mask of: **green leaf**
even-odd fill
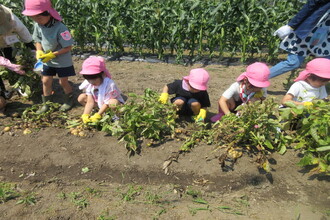
[[[330,151],[330,145],[326,146],[324,146],[316,148],[316,151],[320,152],[325,151]]]

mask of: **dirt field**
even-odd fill
[[[67,129],[46,128],[39,130],[33,130],[32,134],[23,135],[22,131],[2,132],[0,138],[0,182],[12,183],[16,184],[16,189],[23,195],[34,195],[35,205],[16,204],[23,196],[8,201],[0,205],[0,219],[143,219],[266,219],[323,220],[330,219],[330,178],[311,175],[296,165],[299,160],[299,152],[290,148],[285,155],[273,154],[271,158],[273,171],[267,175],[257,168],[254,157],[246,155],[239,159],[233,170],[223,173],[217,159],[217,149],[213,146],[202,144],[179,158],[178,162],[170,165],[170,174],[166,175],[162,169],[163,163],[172,153],[178,150],[182,142],[174,140],[152,148],[143,146],[141,154],[129,157],[123,143],[119,143],[115,137],[108,136],[101,132],[96,132],[84,137],[70,135]],[[188,74],[190,69],[203,66],[197,65],[187,67],[180,65],[140,62],[115,61],[106,63],[115,81],[124,94],[132,92],[141,94],[146,87],[159,91],[165,84]],[[205,67],[211,75],[209,90],[212,105],[209,115],[217,112],[217,100],[221,94],[246,67],[238,64],[234,66],[209,65]],[[18,120],[12,115],[21,108],[31,105],[14,97],[8,105],[6,117],[0,119],[0,130]],[[272,79],[269,94],[280,100],[285,93],[282,84],[287,75]],[[77,88],[83,79],[78,75],[71,79],[77,97],[80,92]],[[70,114],[80,115],[84,108],[77,104]],[[62,92],[55,81],[55,94],[60,103]],[[75,60],[76,73],[80,72],[82,60]],[[81,171],[88,166],[89,172]],[[32,197],[25,197],[25,202]]]

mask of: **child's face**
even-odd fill
[[[34,15],[36,16],[31,16],[32,21],[33,20],[40,25],[44,25],[48,23],[51,17],[50,15],[46,16],[40,15]]]
[[[315,88],[319,88],[326,85],[329,81],[329,79],[317,79],[313,80],[312,78],[308,77],[306,80],[311,86]]]
[[[262,88],[261,87],[257,87],[253,85],[249,82],[248,81],[247,79],[246,82],[246,87],[248,91],[253,92],[258,92],[262,90]]]
[[[192,93],[196,93],[201,91],[200,90],[193,88],[189,83],[188,81],[187,83],[189,87],[189,91]]]
[[[96,78],[94,79],[88,79],[87,81],[91,84],[95,86],[100,86],[102,83],[102,79],[100,78]]]

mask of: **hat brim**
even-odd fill
[[[250,79],[248,77],[249,84],[250,82],[253,86],[261,88],[265,88],[270,86],[270,82],[268,81],[261,82],[256,80]]]
[[[42,13],[45,11],[39,10],[24,10],[22,13],[23,15],[28,16],[34,16]]]
[[[202,85],[197,84],[193,82],[190,82],[189,80],[189,76],[185,76],[184,78],[183,76],[183,80],[187,82],[189,82],[189,84],[193,89],[197,89],[198,90],[203,91],[207,90],[207,87]]]

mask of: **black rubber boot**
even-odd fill
[[[68,93],[70,94],[64,94],[64,104],[60,107],[60,111],[61,111],[65,112],[69,110],[73,107],[74,103],[73,97],[73,93]]]
[[[49,110],[49,106],[46,104],[48,100],[49,101],[52,102],[53,96],[54,95],[49,95],[51,96],[42,96],[42,99],[43,105],[39,110],[38,109],[36,113],[39,114],[41,114],[47,112]]]

